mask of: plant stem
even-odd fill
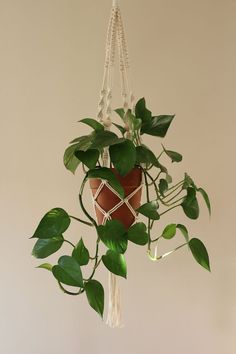
[[[101,257],[99,261],[98,259],[98,255],[99,247],[100,238],[98,237],[96,244],[96,250],[95,257],[92,259],[95,259],[95,263],[93,269],[93,270],[89,278],[87,279],[83,279],[86,281],[88,281],[92,279],[95,273],[95,272],[101,261]]]
[[[168,206],[161,197],[159,193],[157,185],[155,181],[151,175],[146,171],[145,170],[146,175],[150,178],[154,186],[158,201],[159,199],[160,201],[163,205]]]
[[[147,175],[149,175],[148,172],[144,169],[142,169],[144,174],[145,184],[146,188],[146,192],[147,202],[150,202],[149,188],[147,179]]]
[[[167,204],[168,204],[173,200],[184,191],[180,190],[177,194],[172,197],[167,201],[164,202]],[[184,198],[183,196],[182,198]]]
[[[87,211],[84,206],[82,197],[83,195],[84,188],[88,178],[87,179],[87,174],[86,174],[82,183],[81,186],[79,194],[79,200],[81,208],[84,213],[94,226],[97,227],[97,223],[96,222],[90,215]]]
[[[164,148],[157,158],[158,161],[159,159],[162,155],[164,152]]]
[[[77,221],[87,225],[88,226],[95,226],[93,224],[86,221],[80,219],[71,215],[69,215],[69,217],[75,220],[77,220]]]
[[[64,239],[64,243],[65,242],[69,244],[74,248],[75,248],[75,245],[71,242],[68,240]]]
[[[148,251],[152,250],[151,249],[151,236],[150,232],[151,228],[151,221],[152,220],[148,219]]]
[[[152,220],[150,225],[150,229],[152,229],[154,224],[155,220]]]
[[[155,239],[151,240],[152,243],[156,242],[163,237],[162,235],[160,236]]]
[[[164,258],[178,250],[188,244],[188,242],[187,242],[183,244],[168,252],[158,257],[153,257],[149,251],[148,254],[148,255],[151,260],[154,261],[160,260]]]
[[[178,204],[174,206],[159,214],[161,216],[175,208],[181,205],[182,204]]]
[[[154,180],[152,182],[148,184],[150,186],[154,184],[158,179],[160,176],[162,172],[161,170],[156,177],[152,179]]]
[[[173,186],[169,188],[168,187],[168,191],[172,191],[171,190],[176,188],[177,190],[182,184],[183,186],[184,180],[183,180],[179,182]],[[165,196],[166,197],[167,197],[173,193],[173,192],[170,193]]]
[[[76,293],[72,292],[69,291],[65,289],[59,281],[58,282],[59,286],[61,290],[65,293],[69,295],[76,296],[82,294],[84,291],[84,289],[83,289],[79,288],[81,289],[77,292]]]

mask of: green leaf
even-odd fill
[[[112,188],[117,192],[122,199],[125,197],[125,193],[123,188],[113,172],[108,168],[103,167],[94,169],[88,171],[88,178],[98,178],[103,180],[107,180]]]
[[[171,158],[172,162],[181,162],[182,160],[182,155],[174,151],[169,150],[165,150],[165,153]]]
[[[65,232],[68,228],[70,224],[70,218],[66,211],[60,208],[55,208],[46,213],[45,215],[40,222],[32,238],[36,238],[47,239],[59,236]]]
[[[32,251],[32,255],[37,258],[42,259],[43,259],[56,252],[60,249],[64,241],[64,239],[62,235],[47,239],[38,239]]]
[[[183,225],[181,224],[177,224],[176,228],[179,229],[182,234],[187,242],[189,241],[189,236],[187,228]]]
[[[121,176],[124,176],[131,171],[134,167],[136,159],[136,152],[134,144],[129,140],[125,140],[124,142],[110,146],[109,150],[111,161]]]
[[[135,224],[130,227],[127,233],[128,240],[129,240],[136,244],[141,245],[146,245],[148,242],[148,235],[146,231],[146,226],[144,223],[140,222]]]
[[[75,156],[85,165],[90,169],[92,169],[96,167],[97,162],[99,158],[99,151],[94,149],[90,149],[86,151],[80,151],[82,150],[75,151]]]
[[[120,131],[123,136],[124,136],[125,132],[126,134],[126,129],[122,126],[118,124],[114,123],[112,124]]]
[[[142,120],[141,119],[136,117],[132,114],[131,110],[128,110],[125,115],[124,118],[125,123],[127,124],[130,131],[136,131],[140,129],[142,124]]]
[[[96,120],[91,118],[86,118],[79,121],[80,122],[86,124],[91,127],[96,131],[104,131],[104,126]]]
[[[137,103],[135,107],[135,115],[136,117],[141,119],[142,121],[142,125],[149,125],[152,119],[152,114],[146,107],[146,103],[145,98],[141,98]]]
[[[157,202],[158,201],[151,201],[153,202],[149,202],[142,205],[137,209],[138,212],[147,217],[150,219],[154,220],[158,220],[160,219],[160,215],[158,214],[157,210],[159,206]]]
[[[140,130],[142,124],[142,120],[138,118],[136,118],[136,117],[132,115],[133,119],[133,130],[136,131]]]
[[[69,143],[72,144],[76,143],[77,145],[76,149],[79,150],[86,151],[90,148],[95,132],[93,132],[90,134],[85,136],[81,136],[77,138],[76,138]]]
[[[210,216],[211,214],[211,206],[209,197],[206,191],[202,188],[198,188],[197,191],[200,192],[207,206],[209,213]]]
[[[203,267],[209,271],[210,271],[209,257],[205,245],[199,239],[195,238],[194,238],[189,241],[189,246],[195,260]]]
[[[100,282],[97,281],[93,279],[85,283],[85,290],[88,301],[91,307],[102,317],[103,317],[104,307],[104,291],[103,287]]]
[[[109,250],[108,250],[106,254],[102,256],[102,260],[106,268],[111,272],[122,277],[126,278],[127,274],[127,268],[125,259],[123,254],[116,253],[115,251]]]
[[[95,149],[102,150],[104,147],[119,143],[123,141],[123,139],[118,137],[115,133],[106,130],[104,131],[93,132],[92,135],[91,145],[90,147],[91,149]]]
[[[78,262],[80,266],[87,265],[89,262],[89,252],[87,248],[85,246],[82,237],[74,249],[72,253],[72,257]]]
[[[153,152],[144,145],[141,145],[136,147],[136,161],[138,164],[143,163],[150,165],[148,164],[156,164],[158,161],[156,157]]]
[[[171,183],[172,183],[172,178],[167,172],[166,175],[166,180],[168,184]]]
[[[52,271],[52,265],[48,263],[45,263],[40,265],[36,268],[40,268],[45,269],[49,271]]]
[[[153,152],[144,145],[143,144],[141,145],[136,147],[136,163],[139,164],[144,163],[148,165],[152,164],[156,167],[161,169],[161,171],[167,173],[167,169],[162,165],[161,165],[156,157]]]
[[[193,187],[194,189],[198,189],[197,188],[194,182],[190,176],[186,173],[185,172],[183,187],[182,185],[182,189],[188,189],[188,187]]]
[[[84,287],[82,274],[81,271],[79,263],[72,257],[70,256],[63,256],[59,258],[58,265],[53,266],[52,271],[53,274],[56,279],[60,282],[67,285],[73,286]]]
[[[164,196],[164,194],[168,189],[168,184],[166,180],[164,179],[160,179],[159,184],[159,190],[161,195]]]
[[[165,137],[171,123],[175,116],[173,115],[158,115],[160,116],[153,117],[147,124],[143,125],[141,130],[141,134],[145,134],[144,133],[149,135],[161,137]]]
[[[197,219],[199,216],[199,207],[198,202],[196,198],[196,191],[194,188],[190,187],[188,187],[187,191],[187,195],[181,205],[187,217],[188,217],[191,219]]]
[[[78,144],[74,144],[74,145],[69,146],[65,151],[63,159],[65,167],[74,174],[77,168],[80,163],[80,161],[74,154],[77,148],[78,148]]]
[[[97,231],[100,238],[105,245],[110,249],[118,253],[123,253],[126,251],[127,247],[127,241],[126,230],[124,226],[120,221],[116,220],[108,220],[105,225],[100,225],[97,227]]]
[[[123,108],[117,108],[119,109],[115,109],[115,111],[123,120],[125,113],[125,112]]]
[[[162,237],[166,239],[172,239],[176,234],[176,224],[170,224],[166,226],[162,233]]]

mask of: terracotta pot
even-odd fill
[[[138,167],[136,167],[124,177],[120,176],[118,172],[114,168],[110,168],[116,176],[119,181],[124,189],[125,193],[125,197],[127,197],[137,188],[141,185],[142,179],[142,170]],[[121,199],[117,196],[106,186],[104,186],[96,199],[96,201],[102,209],[106,212],[108,212],[119,203]],[[126,204],[122,204],[117,210],[110,214],[111,218],[121,221],[127,230],[134,222],[135,218],[128,206]],[[139,208],[141,200],[142,188],[141,188],[129,199],[129,203],[134,210]],[[100,179],[90,179],[90,185],[92,193],[94,197],[100,185],[102,183]],[[98,224],[103,224],[104,215],[95,204],[95,210]]]

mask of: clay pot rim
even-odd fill
[[[129,172],[124,176],[121,176],[118,172],[114,167],[109,167],[109,168],[115,175],[118,180],[121,184],[122,185],[126,187],[124,188],[132,188],[136,186],[138,186],[142,184],[142,169],[139,165],[135,165],[135,167]],[[90,183],[90,186],[93,190],[94,188],[97,189],[98,187],[98,181],[100,185],[101,178],[88,178]]]

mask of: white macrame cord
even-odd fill
[[[134,95],[129,90],[127,71],[129,67],[128,53],[121,13],[117,0],[113,0],[113,4],[109,21],[107,34],[104,72],[100,97],[98,115],[98,119],[104,126],[106,130],[110,130],[112,122],[111,117],[112,110],[111,106],[112,98],[113,76],[115,60],[116,47],[117,45],[118,51],[119,64],[121,87],[121,94],[123,102],[123,106],[125,114],[130,107],[132,110],[134,103]],[[111,215],[124,204],[128,207],[136,220],[137,214],[128,201],[140,190],[141,186],[136,189],[128,196],[123,200],[121,200],[117,192],[105,181],[103,179],[96,193],[93,198],[94,206],[103,214],[103,225],[108,220],[112,219]],[[107,324],[111,327],[122,327],[121,312],[120,290],[117,277],[113,273],[109,273],[109,300],[107,320]],[[120,200],[111,210],[106,211],[101,207],[97,201],[99,195],[105,186],[120,199]],[[104,167],[109,167],[109,157],[108,148],[104,149],[102,162]],[[127,131],[126,135],[129,139],[129,132]]]

